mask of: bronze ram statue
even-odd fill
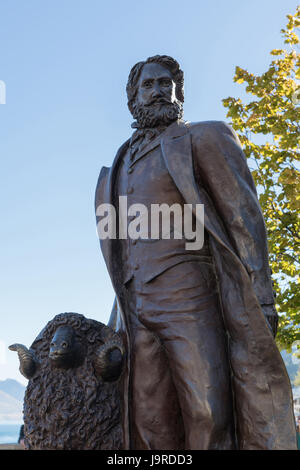
[[[22,344],[10,345],[9,350],[17,351],[20,362],[20,373],[29,380],[24,399],[24,421],[25,449],[76,449],[115,450],[122,449],[121,411],[120,402],[119,378],[122,372],[125,350],[119,335],[103,324],[75,313],[64,313],[58,315],[48,323],[35,340],[29,350]]]

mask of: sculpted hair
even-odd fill
[[[135,98],[137,91],[137,87],[139,79],[142,69],[145,64],[152,63],[157,63],[163,66],[169,70],[172,74],[174,80],[176,84],[176,97],[182,104],[184,101],[184,75],[177,61],[170,56],[162,55],[158,55],[150,57],[145,61],[139,62],[133,66],[131,70],[129,75],[127,84],[126,89],[128,101],[128,107],[132,115],[133,113],[133,106]]]

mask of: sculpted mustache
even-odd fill
[[[155,99],[145,105],[147,107],[151,106],[155,104],[173,104],[172,102],[166,99],[158,98],[160,99]]]

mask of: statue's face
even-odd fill
[[[144,128],[153,128],[159,126],[167,126],[178,119],[182,119],[183,111],[182,103],[176,97],[176,84],[170,71],[163,66],[157,63],[148,63],[143,66],[137,86],[137,90],[134,102],[132,105],[132,113],[137,122],[137,127]]]
[[[57,364],[63,363],[66,359],[70,359],[74,353],[74,333],[73,329],[67,326],[60,326],[56,331],[51,341],[50,345],[49,358]]]
[[[176,99],[175,91],[176,85],[170,71],[161,65],[156,63],[144,64],[139,80],[136,98],[136,104],[143,106],[150,106],[154,105],[160,107],[166,104],[174,103]]]

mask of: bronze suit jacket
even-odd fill
[[[168,171],[187,204],[204,204],[205,227],[210,235],[212,253],[214,258],[225,325],[229,340],[229,353],[235,401],[236,431],[239,449],[297,449],[291,385],[282,359],[262,312],[261,305],[274,303],[268,258],[266,230],[254,183],[241,147],[236,135],[226,123],[215,121],[188,123],[179,121],[170,125],[160,138],[143,149],[143,154],[157,145],[161,145],[162,153]],[[116,300],[109,324],[123,333],[130,349],[130,333],[126,320],[126,298],[118,272],[118,240],[101,240],[101,248],[116,294]],[[114,184],[119,164],[129,145],[129,140],[120,147],[111,168],[102,168],[97,185],[95,205],[106,203],[114,204]],[[128,382],[125,378],[124,406],[124,419],[128,421]],[[130,362],[128,354],[125,377],[130,377]],[[125,448],[129,447],[129,436],[125,426]],[[201,178],[201,186],[196,182]],[[195,167],[200,174],[195,174]]]

